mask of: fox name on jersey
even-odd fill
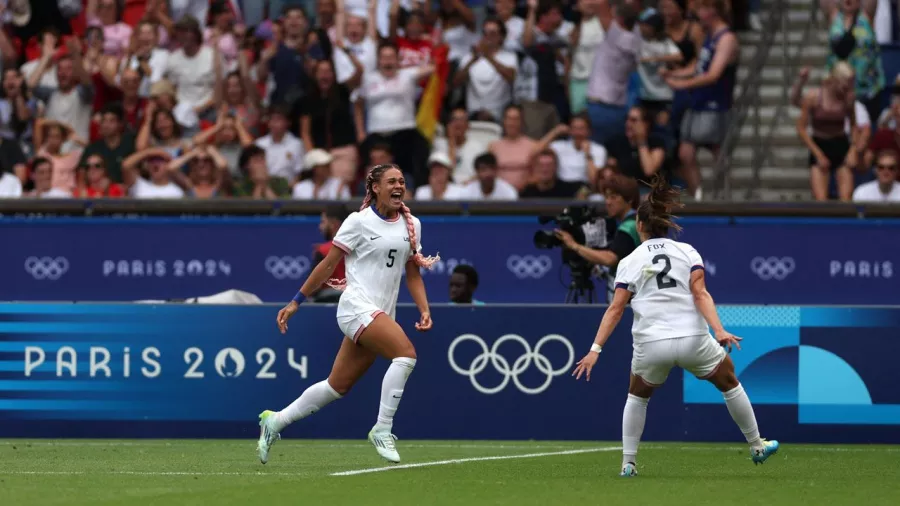
[[[690,286],[691,273],[695,270],[704,268],[702,259],[697,251],[691,245],[666,238],[656,238],[645,241],[619,263],[615,283],[617,289],[625,289],[634,293],[631,303],[634,315],[632,330],[635,344],[673,338],[701,335],[709,332],[708,325],[696,307]]]
[[[400,283],[407,263],[413,255],[406,219],[401,213],[393,220],[384,219],[372,206],[361,211],[353,213],[343,222],[332,243],[347,254],[345,262],[346,267],[347,287],[341,298],[339,313],[352,309],[348,306],[357,306],[359,310],[378,309],[393,317],[399,292]],[[417,251],[421,251],[421,221],[413,216],[413,225],[416,236]]]

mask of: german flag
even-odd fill
[[[434,136],[443,104],[445,88],[450,68],[448,57],[449,48],[446,44],[433,48],[432,55],[432,61],[435,66],[435,70],[428,80],[422,96],[416,118],[417,127],[421,134],[430,142]]]

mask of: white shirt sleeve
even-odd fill
[[[629,268],[628,256],[617,264],[617,270],[615,280],[615,289],[621,288],[629,291],[633,293],[635,292],[635,280],[633,274]]]
[[[343,222],[333,240],[333,244],[347,254],[349,254],[359,246],[361,240],[359,216],[359,212],[354,212],[349,215],[347,219]]]
[[[686,252],[688,258],[691,263],[691,272],[698,269],[705,269],[705,265],[702,258],[697,250],[693,247],[689,247]]]
[[[422,249],[422,229],[420,220],[417,217],[413,216],[413,223],[414,229],[416,236],[416,252],[421,253]]]
[[[594,164],[599,170],[606,166],[607,158],[607,151],[604,146],[591,142],[591,146],[590,149]]]

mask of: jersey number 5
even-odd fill
[[[395,262],[395,255],[398,251],[395,249],[390,249],[388,253],[388,256],[389,260],[386,264],[386,267],[393,267]]]
[[[662,262],[664,263],[664,267],[660,273],[658,273],[656,277],[658,289],[672,288],[676,286],[676,282],[667,276],[671,269],[671,263],[670,259],[667,255],[661,254],[653,257],[652,263],[655,264]]]

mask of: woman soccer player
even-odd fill
[[[394,319],[402,272],[406,270],[407,286],[421,314],[416,330],[424,332],[432,327],[426,293],[419,267],[430,267],[439,257],[424,257],[421,253],[421,225],[402,201],[405,191],[405,179],[396,164],[374,166],[367,176],[364,202],[359,212],[352,213],[342,224],[333,240],[334,247],[314,269],[293,300],[277,314],[277,323],[282,334],[288,330],[287,324],[305,298],[325,283],[344,254],[347,278],[337,311],[337,323],[345,336],[328,378],[307,388],[300,397],[280,412],[264,411],[260,416],[259,458],[265,465],[271,447],[288,425],[310,415],[346,394],[380,355],[392,361],[384,377],[377,422],[367,436],[380,456],[392,462],[401,461],[391,433],[393,418],[398,408],[405,384],[416,363],[416,352],[408,337]]]
[[[618,264],[614,297],[603,318],[590,351],[578,364],[573,373],[578,380],[584,373],[588,381],[601,349],[620,320],[630,299],[634,315],[632,331],[634,339],[629,392],[623,415],[623,460],[621,476],[636,476],[636,454],[645,423],[648,402],[655,389],[664,383],[672,367],[677,366],[713,383],[723,394],[728,411],[748,441],[753,462],[762,463],[778,451],[779,442],[761,439],[754,412],[748,397],[735,374],[733,363],[723,348],[740,347],[741,338],[732,335],[723,328],[711,296],[706,289],[703,259],[692,246],[667,238],[670,230],[680,231],[670,210],[679,205],[678,192],[657,175],[647,200],[638,207],[637,227],[642,243]],[[715,339],[709,333],[709,326],[714,331]]]

